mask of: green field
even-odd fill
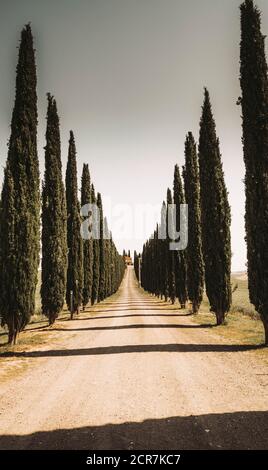
[[[264,340],[264,335],[263,326],[259,316],[254,307],[249,300],[248,282],[245,274],[240,273],[232,275],[233,301],[232,306],[229,313],[227,314],[225,324],[216,328],[215,331],[226,339],[243,344],[261,344]],[[214,314],[209,312],[209,305],[206,296],[201,306],[201,310],[198,315],[193,317],[194,321],[199,324],[215,324],[215,318]]]

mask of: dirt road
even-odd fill
[[[132,268],[129,268],[119,292],[113,297],[96,306],[93,313],[87,311],[75,320],[58,322],[53,329],[46,332],[49,338],[47,343],[16,350],[0,358],[0,366],[3,377],[0,390],[0,449],[6,449],[174,449],[217,449],[240,448],[249,449],[268,448],[268,367],[255,359],[255,351],[246,346],[233,345],[220,338],[212,328],[195,324],[187,312],[178,310],[144,293],[137,285]],[[5,375],[7,366],[11,372],[9,377]],[[19,371],[16,375],[12,374],[12,367]]]

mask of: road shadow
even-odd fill
[[[96,313],[101,312],[99,313],[111,312],[115,312],[134,311],[150,311],[148,310],[155,311],[162,311],[169,310],[171,309],[166,308],[152,307],[142,306],[144,307],[136,307],[114,308],[100,309],[92,310],[92,312]],[[89,310],[84,310],[84,313],[88,313],[91,311]],[[174,308],[172,310],[177,310],[175,311],[179,310]]]
[[[88,327],[76,328],[54,328],[50,331],[65,331],[63,332],[70,331],[70,332],[77,331],[89,331],[110,330],[114,330],[135,329],[151,329],[158,328],[163,329],[167,328],[184,329],[190,329],[211,328],[214,326],[210,324],[191,325],[191,324],[187,325],[181,324],[146,324],[132,324],[105,326]],[[115,318],[120,318],[119,316]]]
[[[78,356],[85,356],[121,354],[136,353],[151,353],[155,352],[172,353],[189,352],[187,353],[218,352],[240,352],[261,349],[265,347],[261,345],[249,345],[227,344],[180,344],[173,343],[169,344],[160,344],[128,345],[101,347],[76,349],[60,349],[33,351],[8,351],[0,353],[0,357],[21,357],[30,358],[53,357]]]
[[[145,301],[137,302],[127,302],[123,303],[119,302],[114,302],[106,303],[105,301],[93,305],[96,307],[97,305],[111,307],[119,306],[120,307],[128,307],[138,306],[143,307],[144,305],[147,306],[159,306],[166,307],[164,306],[171,307],[177,307],[178,310],[182,310],[178,304],[173,304],[169,302],[156,302],[148,301],[150,302]],[[89,309],[94,306],[88,306],[84,308],[86,309],[85,310]]]
[[[184,317],[192,316],[194,315],[190,313],[186,314],[133,314],[119,315],[115,315],[97,316],[98,313],[105,313],[108,311],[92,311],[92,316],[88,317],[78,317],[74,318],[75,322],[76,320],[80,321],[95,320],[109,319],[122,318],[143,317],[162,317],[166,318],[173,317],[177,318]],[[67,319],[63,321],[68,321],[71,319]]]
[[[268,421],[268,412],[260,411],[240,412],[181,417],[170,417],[162,419],[151,419],[140,422],[128,422],[120,424],[108,424],[100,426],[94,426],[39,432],[26,435],[0,435],[0,450],[20,450],[24,449],[43,450],[66,450],[70,449],[89,450],[152,450],[156,449],[163,450],[204,450],[208,449],[213,450],[226,449],[256,450],[267,449],[268,443],[267,425]]]

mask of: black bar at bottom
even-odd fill
[[[156,450],[152,451],[83,451],[70,450],[64,451],[34,451],[36,450],[14,451],[2,450],[0,453],[0,460],[2,464],[7,462],[11,465],[19,466],[32,464],[46,466],[46,465],[57,464],[68,466],[78,466],[90,468],[93,465],[105,465],[110,468],[122,468],[128,466],[149,466],[159,465],[166,466],[182,466],[195,465],[198,467],[203,464],[218,464],[222,465],[227,464],[251,464],[256,465],[257,462],[267,458],[268,451],[224,451],[220,450],[214,451],[207,450],[201,451],[160,451]]]

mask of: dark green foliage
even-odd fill
[[[126,267],[125,264],[123,257],[119,255],[115,245],[111,237],[110,239],[110,246],[111,274],[111,290],[110,295],[114,294],[118,289],[120,285],[124,275]]]
[[[209,94],[206,88],[200,126],[199,153],[201,204],[202,236],[205,267],[205,272],[206,290],[212,311],[216,314],[217,324],[222,324],[231,304],[231,285],[230,281],[231,261],[231,250],[230,229],[231,217],[221,160],[219,146],[219,142],[216,135],[216,127],[212,113]]]
[[[187,271],[187,283],[188,295],[192,305],[193,313],[198,313],[201,302],[202,302],[204,286],[204,267],[202,249],[201,218],[200,205],[200,191],[199,172],[195,140],[191,132],[189,132],[186,138],[185,147],[185,165],[183,172],[185,195],[186,202],[188,205],[188,246],[186,251]]]
[[[141,283],[141,253],[137,253],[135,249],[134,254],[134,268],[136,277],[139,283],[140,285]],[[160,291],[159,294],[160,296]],[[159,275],[158,273],[157,275]],[[159,261],[160,263],[160,260]]]
[[[264,325],[265,333],[265,344],[268,345],[268,222],[268,120],[268,93],[267,64],[265,52],[265,38],[261,32],[261,23],[260,12],[251,0],[246,0],[241,6],[241,41],[240,64],[240,80],[242,95],[240,102],[242,106],[244,158],[246,170],[245,182],[246,200],[246,217],[245,215],[248,265],[248,277],[250,300],[260,314]]]
[[[161,235],[162,236],[158,235],[159,240],[158,245],[159,243],[159,251],[158,249],[159,257],[159,263],[160,267],[159,274],[160,295],[161,299],[164,297],[166,302],[168,299],[168,266],[167,247],[166,238],[167,232],[166,221],[167,213],[167,209],[165,200],[162,205],[161,212],[161,220],[159,228]]]
[[[93,241],[93,280],[92,289],[91,300],[92,306],[98,299],[99,284],[100,270],[100,249],[99,238],[96,237],[96,235],[99,236],[99,234],[95,233],[92,235],[94,236]],[[94,185],[92,183],[91,190],[91,196],[92,204],[96,204],[97,203],[95,193]],[[97,213],[93,213],[93,218],[94,222],[98,224],[98,220],[96,220]]]
[[[68,158],[66,174],[66,190],[67,212],[67,232],[68,254],[67,284],[66,297],[66,301],[72,317],[75,310],[78,314],[82,302],[83,280],[83,243],[81,235],[81,227],[80,210],[78,198],[77,179],[76,152],[75,142],[73,132],[70,131]],[[71,292],[73,293],[73,297],[71,296]]]
[[[99,244],[99,282],[98,297],[98,301],[100,301],[104,300],[105,296],[105,248],[104,237],[103,216],[103,211],[101,194],[99,192],[97,195],[97,206],[99,210],[100,233]]]
[[[135,249],[134,252],[134,269],[137,280],[139,281],[139,256],[136,251]]]
[[[67,253],[67,239],[66,222],[67,218],[66,207],[65,192],[62,177],[61,150],[59,122],[55,98],[48,94],[47,125],[46,136],[45,159],[45,171],[42,196],[42,281],[41,289],[42,309],[43,314],[48,317],[50,326],[54,323],[64,304],[66,285]]]
[[[186,254],[185,250],[179,250],[174,252],[175,264],[175,273],[176,295],[178,298],[182,308],[184,308],[187,301],[187,275]],[[185,200],[184,193],[180,173],[178,165],[175,165],[174,176],[173,188],[174,194],[174,203],[176,207],[176,231],[179,233],[181,229],[180,224],[180,205],[185,204]]]
[[[125,271],[125,264],[122,256],[119,255],[115,246],[108,228],[107,220],[103,216],[102,202],[101,195],[98,193],[96,202],[94,186],[92,184],[92,204],[96,204],[98,209],[97,213],[95,213],[95,227],[93,243],[93,280],[91,300],[92,304],[103,300],[110,295],[116,292],[120,285]]]
[[[15,103],[13,111],[6,169],[2,195],[1,212],[1,237],[2,241],[1,256],[2,271],[1,278],[1,296],[0,301],[1,323],[7,325],[9,332],[9,343],[15,342],[18,333],[25,327],[34,311],[35,307],[35,294],[39,261],[40,239],[40,204],[39,181],[39,170],[37,150],[37,106],[35,57],[32,34],[30,25],[26,25],[22,31],[17,70]]]
[[[164,295],[166,302],[170,297],[171,301],[175,301],[175,286],[174,263],[174,259],[170,256],[173,252],[169,252],[169,245],[170,239],[166,240],[167,232],[166,228],[168,220],[167,207],[165,202],[163,202],[161,213],[161,223],[157,227],[152,237],[144,244],[141,259],[141,286],[149,292],[163,299]],[[137,254],[134,258],[134,267],[136,272],[138,273],[138,261]],[[171,192],[168,190],[168,199],[172,200]]]
[[[110,283],[111,259],[109,232],[108,225],[106,217],[104,217],[103,227],[104,241],[103,240],[104,248],[104,255],[105,269],[104,290],[104,298],[109,297],[111,288]]]
[[[93,278],[93,239],[88,231],[83,242],[83,308],[91,301]],[[89,168],[87,164],[83,164],[83,168],[81,186],[81,207],[91,204],[91,186]],[[83,217],[84,222],[88,218],[90,214],[88,214]]]
[[[170,243],[174,241],[174,221],[173,217],[172,210],[169,210],[169,206],[173,205],[173,200],[171,191],[168,187],[167,194],[167,230],[168,228],[166,243],[167,268],[168,272],[168,296],[173,304],[175,303],[176,295],[176,291],[175,266],[175,255],[174,251],[170,247]],[[169,233],[171,229],[172,233]],[[155,268],[156,270],[156,265]]]
[[[13,294],[16,287],[13,275],[15,270],[16,264],[15,235],[14,230],[15,220],[16,222],[14,185],[8,161],[4,173],[4,179],[0,211],[0,279],[1,285],[0,294],[1,316],[1,326],[7,325],[9,332],[9,343],[15,342],[17,333],[20,329],[20,318],[15,311],[8,312],[5,308],[5,303]]]

